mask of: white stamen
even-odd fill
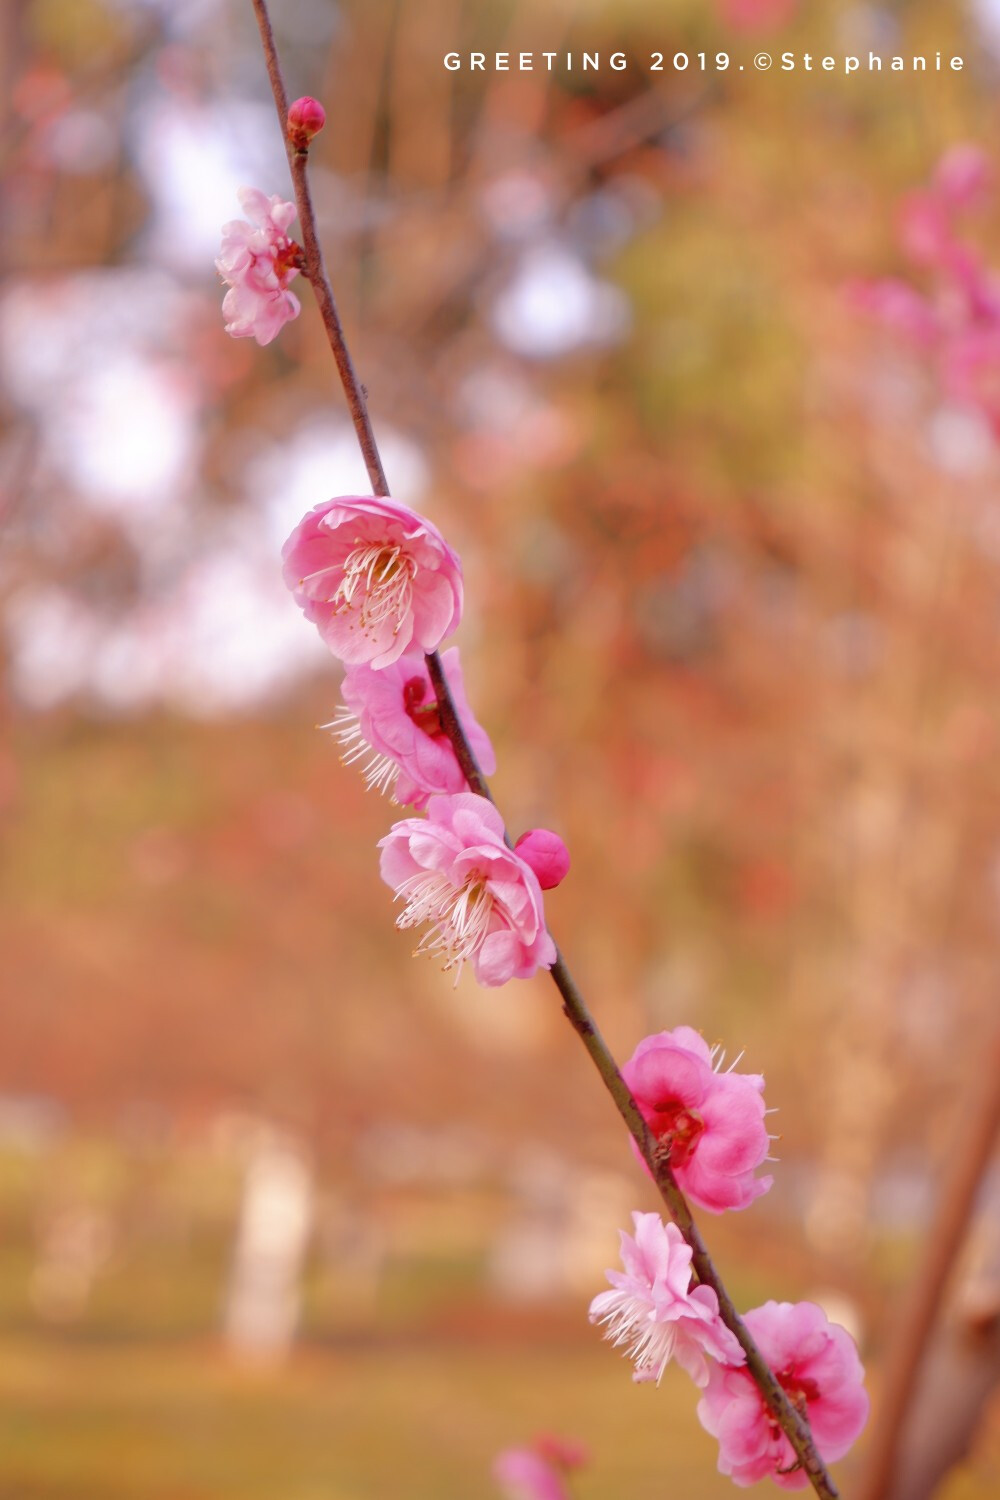
[[[456,968],[456,985],[465,961],[476,953],[489,932],[494,911],[494,899],[482,881],[474,877],[459,888],[443,872],[422,870],[403,881],[396,892],[397,898],[407,901],[406,907],[396,920],[396,926],[403,930],[427,923],[429,927],[415,950],[415,954],[442,955],[444,971]]]
[[[655,1372],[657,1386],[673,1353],[676,1333],[675,1326],[656,1320],[655,1313],[642,1299],[623,1291],[618,1294],[617,1304],[597,1320],[606,1325],[605,1335],[615,1347],[627,1345],[627,1355],[635,1360],[637,1374],[649,1368]]]
[[[738,1066],[745,1054],[745,1049],[742,1049],[732,1063],[725,1067],[726,1051],[718,1042],[710,1050],[710,1059],[714,1072],[719,1073],[723,1071],[731,1074]]]
[[[342,564],[343,576],[330,601],[338,611],[358,610],[358,622],[365,633],[376,630],[388,620],[395,621],[394,633],[398,631],[412,604],[413,582],[417,569],[416,561],[404,551],[402,546],[381,542],[367,543],[360,540]]]
[[[341,760],[344,765],[351,765],[368,756],[367,763],[360,767],[367,789],[376,789],[383,794],[392,793],[399,775],[400,767],[391,756],[375,751],[362,734],[358,717],[348,708],[342,704],[336,711],[334,720],[320,727],[330,730],[342,749]]]

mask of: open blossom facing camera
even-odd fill
[[[772,1185],[771,1176],[755,1177],[755,1171],[768,1155],[770,1137],[765,1126],[762,1076],[713,1070],[714,1055],[700,1035],[690,1027],[682,1026],[644,1039],[621,1071],[651,1132],[666,1151],[677,1182],[693,1201],[710,1212],[745,1208]]]
[[[249,220],[233,220],[224,225],[221,252],[215,266],[229,287],[223,302],[224,330],[234,337],[254,337],[261,346],[270,343],[287,321],[296,317],[300,311],[299,299],[287,289],[289,283],[298,273],[299,246],[287,236],[287,229],[296,215],[295,205],[252,188],[241,188],[237,194]]]
[[[404,505],[387,497],[347,496],[324,501],[305,516],[286,542],[282,552],[284,578],[307,617],[316,625],[330,650],[346,664],[365,663],[382,670],[414,647],[429,653],[459,625],[463,596],[461,563],[435,526]]]
[[[669,1361],[674,1358],[702,1388],[709,1382],[708,1356],[734,1367],[746,1359],[734,1335],[721,1321],[716,1291],[703,1285],[690,1289],[692,1250],[673,1223],[665,1224],[657,1214],[634,1212],[635,1238],[621,1231],[621,1254],[624,1272],[606,1271],[613,1290],[596,1295],[590,1306],[589,1320],[606,1324],[605,1335],[616,1345],[624,1345],[635,1362],[634,1380],[659,1382]]]
[[[344,762],[364,761],[363,772],[367,784],[391,793],[396,802],[423,809],[430,795],[459,792],[467,787],[466,779],[442,725],[433,686],[422,653],[410,652],[378,671],[364,663],[348,667],[341,686],[344,703],[331,727],[344,750]],[[458,647],[444,651],[440,661],[466,738],[482,770],[489,776],[497,766],[489,737],[474,718],[465,696]]]
[[[790,1400],[808,1422],[819,1454],[827,1463],[839,1459],[847,1452],[865,1425],[870,1404],[863,1385],[864,1372],[853,1341],[844,1329],[829,1322],[820,1307],[808,1302],[794,1304],[770,1302],[745,1314],[744,1322]],[[720,1441],[719,1470],[744,1487],[768,1476],[784,1488],[803,1488],[808,1482],[787,1439],[764,1404],[760,1391],[744,1369],[714,1366],[697,1410],[702,1426]]]
[[[429,798],[426,818],[399,821],[381,842],[381,876],[406,904],[396,923],[402,930],[424,925],[428,929],[415,951],[442,956],[446,971],[470,960],[479,983],[494,987],[514,978],[524,978],[555,963],[556,948],[545,927],[541,890],[533,870],[505,845],[503,820],[489,800],[472,792]]]

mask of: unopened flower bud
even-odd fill
[[[288,137],[293,146],[299,150],[305,149],[314,136],[323,129],[325,122],[325,110],[318,100],[309,96],[304,96],[295,100],[289,108],[287,120]]]
[[[543,890],[551,889],[559,885],[568,872],[570,865],[569,853],[562,839],[554,832],[544,829],[533,829],[522,835],[515,844],[515,851],[534,872]]]

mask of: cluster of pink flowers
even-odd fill
[[[381,873],[403,904],[396,926],[425,929],[416,951],[435,955],[458,975],[469,960],[480,983],[493,987],[553,965],[557,950],[545,926],[542,891],[561,881],[570,863],[563,842],[548,830],[531,830],[511,849],[499,814],[488,798],[472,792],[445,729],[426,658],[459,623],[463,600],[461,561],[431,522],[389,497],[345,496],[319,504],[297,526],[283,548],[284,577],[297,602],[344,666],[343,704],[331,725],[349,763],[360,762],[366,782],[427,815],[396,822],[381,843]],[[439,658],[449,694],[471,750],[487,775],[495,769],[494,749],[466,701],[457,647]]]
[[[714,1289],[692,1284],[692,1252],[677,1228],[651,1213],[634,1213],[635,1235],[621,1234],[622,1271],[607,1271],[612,1290],[597,1294],[590,1306],[590,1321],[605,1325],[605,1336],[633,1357],[636,1381],[660,1380],[671,1358],[684,1368],[703,1393],[698,1405],[699,1420],[720,1443],[719,1470],[742,1486],[769,1476],[786,1488],[799,1488],[808,1481],[747,1369],[743,1347],[722,1319]],[[754,1176],[768,1153],[762,1076],[720,1069],[721,1057],[692,1028],[682,1026],[642,1040],[622,1071],[660,1153],[668,1160],[678,1182],[692,1200],[712,1212],[744,1208],[771,1186],[772,1178]],[[842,1457],[863,1427],[869,1410],[862,1369],[853,1341],[814,1304],[768,1304],[745,1315],[746,1325],[792,1404],[809,1423],[817,1449],[826,1462]]]
[[[331,725],[349,763],[360,763],[366,781],[423,814],[396,822],[380,843],[382,876],[402,905],[396,926],[422,929],[416,952],[435,955],[457,976],[468,961],[482,985],[497,986],[554,965],[558,952],[546,928],[542,891],[560,884],[570,863],[564,843],[551,831],[533,828],[513,845],[490,798],[473,791],[449,735],[434,679],[440,671],[468,749],[487,774],[495,769],[494,749],[467,702],[457,648],[431,658],[462,618],[463,592],[461,561],[432,523],[390,497],[337,496],[318,505],[295,527],[282,552],[284,578],[300,607],[344,666],[343,703]],[[622,1271],[608,1270],[611,1289],[593,1298],[589,1317],[635,1361],[634,1379],[659,1382],[669,1361],[676,1360],[701,1390],[698,1417],[720,1443],[719,1469],[743,1485],[769,1475],[788,1488],[805,1482],[792,1450],[747,1372],[744,1348],[721,1315],[716,1291],[694,1281],[692,1250],[677,1228],[653,1213],[636,1213],[633,1235],[621,1234]],[[768,1155],[762,1076],[721,1069],[721,1059],[692,1028],[682,1025],[642,1040],[622,1072],[656,1146],[690,1199],[712,1213],[745,1208],[771,1186],[772,1177],[756,1175]],[[850,1338],[813,1305],[768,1303],[747,1315],[746,1323],[792,1403],[810,1423],[821,1456],[840,1458],[864,1424],[868,1408],[860,1363]],[[286,234],[294,206],[246,189],[240,197],[252,221],[227,224],[218,267],[231,287],[224,302],[228,332],[267,343],[299,307],[286,285],[297,271],[298,249]],[[583,1459],[580,1449],[548,1437],[500,1455],[493,1471],[509,1500],[567,1500],[566,1473]],[[933,201],[913,210],[913,234],[958,276],[958,256],[942,225],[940,201],[969,197],[977,176],[968,161],[938,183]],[[289,115],[289,140],[299,152],[322,125],[322,108],[313,100],[299,100]]]
[[[854,304],[906,339],[912,347],[934,361],[941,390],[950,401],[977,409],[1000,435],[1000,277],[986,265],[978,249],[958,234],[962,214],[984,203],[990,183],[989,162],[976,146],[962,145],[951,149],[941,160],[928,187],[904,196],[898,214],[898,242],[905,257],[923,281],[923,288],[900,276],[857,282],[850,288]]]

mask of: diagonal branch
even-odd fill
[[[661,1159],[638,1107],[563,958],[559,953],[550,973],[563,1001],[563,1010],[584,1045],[651,1172],[670,1215],[693,1251],[692,1264],[698,1280],[717,1293],[721,1318],[745,1350],[748,1369],[770,1411],[788,1439],[815,1492],[823,1500],[839,1500],[839,1494],[814,1445],[808,1425],[792,1405],[740,1317],[712,1261],[690,1209],[667,1162]],[[290,145],[287,129],[287,98],[266,0],[252,0],[281,129],[287,146],[303,242],[303,271],[313,288],[374,493],[387,496],[389,491],[367,408],[366,394],[354,368],[325,266],[318,237],[307,172],[308,149]],[[490,790],[461,726],[436,650],[426,657],[443,724],[471,789],[493,801]]]

